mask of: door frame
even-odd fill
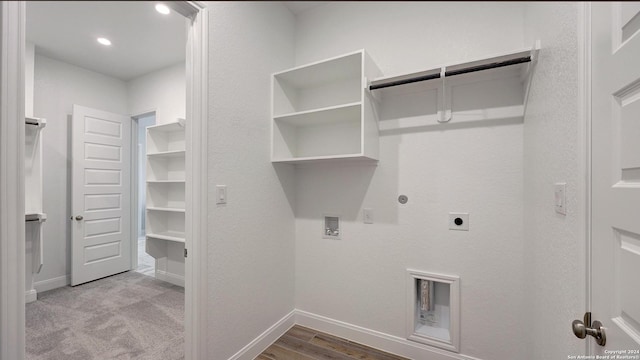
[[[579,133],[578,140],[578,148],[579,174],[584,180],[577,183],[581,186],[578,195],[582,204],[580,215],[582,214],[580,236],[585,242],[585,269],[584,273],[585,289],[585,312],[591,311],[592,301],[592,230],[592,172],[591,167],[592,155],[592,74],[591,70],[592,58],[591,33],[592,25],[591,14],[592,8],[590,2],[580,2],[578,10],[578,41],[579,57],[578,61],[579,81],[578,107],[579,114],[578,129]],[[591,355],[595,344],[593,341],[585,341],[585,355]],[[575,314],[576,318],[581,319],[584,314]]]
[[[25,114],[24,79],[26,6],[25,1],[1,1],[0,6],[0,47],[0,173],[0,285],[0,360],[25,359],[25,309],[24,294],[25,290],[24,199],[24,149],[25,135],[23,121]],[[186,132],[187,154],[191,155],[185,169],[192,174],[186,181],[186,248],[190,254],[185,261],[185,359],[207,359],[207,208],[207,182],[208,54],[208,10],[202,1],[171,1],[166,3],[177,12],[191,20],[188,30],[186,64],[187,94],[186,115],[190,122]]]
[[[139,189],[140,176],[139,169],[139,151],[138,147],[139,127],[139,119],[153,114],[157,115],[157,110],[155,109],[138,114],[131,115],[131,159],[131,186],[132,192],[130,205],[137,213],[140,194]],[[138,220],[138,216],[132,216],[132,228],[130,232],[132,241],[131,244],[131,263],[130,265],[131,271],[136,271],[138,264],[138,245],[139,237],[138,230],[140,223]],[[132,149],[136,149],[135,155]]]

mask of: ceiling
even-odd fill
[[[296,15],[297,15],[305,11],[323,4],[328,3],[325,1],[283,1],[284,4]]]
[[[156,70],[184,61],[186,50],[186,19],[177,13],[162,15],[155,10],[156,2],[148,1],[27,1],[27,40],[35,44],[37,53],[126,81]],[[112,46],[101,45],[96,41],[97,37],[105,37],[112,41]]]

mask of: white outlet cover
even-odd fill
[[[449,229],[452,230],[465,231],[469,231],[469,214],[467,213],[449,213]],[[456,224],[456,219],[460,219],[462,222],[460,225]]]
[[[370,208],[364,208],[363,211],[363,223],[366,224],[372,224],[374,223],[373,216],[373,210]]]
[[[566,183],[556,183],[554,186],[554,199],[555,211],[560,214],[565,215],[567,214],[566,207]]]

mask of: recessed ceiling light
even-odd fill
[[[111,41],[109,39],[101,37],[97,38],[97,40],[100,44],[107,46],[109,46],[111,45]]]
[[[159,4],[156,4],[155,9],[160,13],[164,15],[168,15],[170,12],[170,8],[166,5],[161,3],[157,3]]]

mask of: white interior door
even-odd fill
[[[130,207],[131,185],[130,179],[131,139],[131,119],[127,116],[74,105],[73,109],[72,134],[72,260],[71,285],[73,286],[129,270],[131,265],[131,211]]]
[[[640,32],[640,3],[603,3],[592,4],[592,270],[592,318],[602,322],[606,331],[606,343],[604,347],[595,345],[594,354],[610,354],[610,350],[618,350],[634,359],[640,358],[640,162]]]

